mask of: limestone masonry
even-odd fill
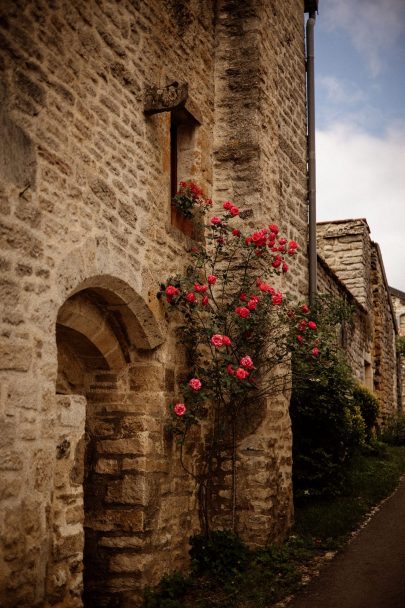
[[[137,606],[143,585],[156,583],[163,573],[188,565],[188,537],[198,530],[195,488],[179,465],[175,442],[164,434],[168,403],[175,397],[177,380],[186,363],[155,297],[160,280],[184,268],[193,241],[171,213],[170,197],[177,180],[194,178],[214,200],[231,199],[252,212],[251,226],[271,220],[302,246],[290,290],[305,295],[307,284],[305,250],[307,218],[304,9],[302,0],[276,1],[116,0],[3,0],[0,4],[1,133],[0,140],[1,202],[1,425],[0,604],[6,608],[46,606],[73,607],[85,606]],[[240,486],[244,496],[238,523],[241,535],[253,546],[284,536],[292,520],[289,382],[284,391],[268,405],[259,427],[242,441],[238,451]],[[170,108],[180,98],[184,106]]]
[[[307,165],[304,31],[304,1],[294,0],[0,0],[0,267],[1,271],[0,362],[0,605],[6,608],[138,607],[143,586],[156,583],[164,573],[188,567],[188,537],[199,530],[195,486],[181,467],[175,442],[165,431],[169,403],[176,398],[178,382],[186,366],[185,355],[155,296],[159,282],[185,268],[192,247],[205,239],[199,224],[187,224],[171,209],[170,200],[179,180],[192,178],[218,203],[230,198],[250,213],[251,228],[272,221],[301,246],[292,274],[281,286],[303,300],[307,294]],[[320,226],[320,272],[322,288],[351,298],[357,308],[349,354],[358,377],[378,393],[387,412],[396,408],[396,379],[393,369],[395,324],[378,247],[369,240],[365,221]],[[258,428],[247,430],[238,447],[238,532],[253,548],[284,537],[292,522],[290,392],[288,368],[284,389],[264,406]],[[217,504],[216,523],[225,527],[229,518],[226,496]],[[196,431],[194,450],[184,456],[192,468],[202,439]],[[223,466],[224,485],[229,481],[230,471]]]

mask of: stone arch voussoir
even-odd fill
[[[97,291],[105,296],[111,309],[119,312],[126,324],[130,340],[137,348],[150,349],[157,347],[164,341],[166,331],[163,317],[159,317],[159,310],[157,306],[152,310],[156,282],[146,268],[138,272],[134,271],[127,263],[125,259],[120,259],[116,254],[112,254],[107,239],[103,238],[90,238],[81,246],[69,253],[58,265],[56,278],[58,291],[58,310],[68,298],[83,290],[90,289]]]

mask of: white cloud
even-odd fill
[[[405,125],[398,123],[388,130],[383,137],[373,136],[347,123],[342,122],[317,133],[317,209],[319,221],[362,217],[366,218],[370,227],[372,239],[378,242],[381,248],[388,281],[392,286],[405,291],[405,173],[404,169],[405,147]]]
[[[381,54],[388,49],[393,48],[405,30],[405,0],[325,0],[320,5],[320,11],[324,10],[324,15],[321,11],[326,27],[331,30],[338,28],[344,29],[349,35],[353,45],[366,61],[371,74],[375,77],[380,74],[384,66]]]
[[[362,90],[353,83],[349,81],[340,79],[331,75],[326,76],[320,76],[318,79],[319,84],[326,92],[328,99],[335,104],[343,104],[348,105],[364,101],[366,100],[366,96]]]

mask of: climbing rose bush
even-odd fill
[[[233,202],[224,201],[221,212],[207,219],[207,248],[194,249],[191,254],[191,263],[182,275],[169,277],[160,287],[159,295],[171,313],[181,314],[180,340],[186,346],[190,367],[177,396],[180,401],[170,405],[172,419],[171,430],[178,436],[179,444],[183,446],[190,427],[209,417],[211,428],[207,451],[202,467],[196,476],[207,494],[212,463],[227,436],[232,436],[234,451],[239,418],[242,414],[254,418],[260,400],[277,392],[277,383],[281,380],[271,373],[275,365],[284,360],[292,348],[298,348],[314,361],[320,357],[320,348],[316,337],[317,329],[306,304],[293,305],[280,290],[280,277],[290,271],[289,264],[293,263],[299,249],[298,243],[281,234],[278,225],[271,223],[252,231],[243,231],[243,214]],[[195,203],[206,211],[210,208],[198,187],[188,182],[180,185],[180,191],[194,197]]]

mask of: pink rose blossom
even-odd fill
[[[223,345],[228,346],[232,345],[231,344],[231,341],[229,337],[225,335],[222,336],[223,344]]]
[[[217,276],[215,275],[208,275],[208,279],[207,279],[209,284],[212,285],[214,285],[215,284],[217,280]]]
[[[216,334],[211,337],[211,344],[217,348],[223,346],[223,336],[220,334]]]
[[[183,416],[185,413],[187,409],[184,403],[178,403],[174,406],[173,410],[177,416]]]
[[[211,218],[211,224],[215,225],[213,226],[221,224],[222,221],[220,217],[215,216]]]
[[[312,321],[309,321],[308,324],[308,328],[313,329],[311,330],[315,330],[317,327],[316,323]]]
[[[201,381],[200,380],[196,378],[192,378],[188,383],[188,384],[192,390],[198,391],[201,389],[202,385]]]
[[[319,349],[316,347],[314,347],[311,351],[312,355],[315,357],[317,357],[320,353]]]
[[[225,201],[223,204],[223,208],[226,210],[230,210],[233,206],[233,203],[230,201]]]
[[[245,379],[249,376],[249,372],[242,368],[238,368],[235,373],[236,377],[240,380],[244,380]]]
[[[256,309],[257,305],[257,300],[253,299],[250,299],[247,304],[247,308],[251,311]]]
[[[227,373],[230,375],[235,375],[235,371],[232,365],[230,364],[228,364],[227,367]]]
[[[234,206],[233,206],[229,209],[229,213],[234,217],[237,217],[235,216],[239,215],[239,211],[238,207]]]
[[[242,357],[240,361],[240,365],[245,368],[248,369],[253,369],[254,367],[253,361],[252,360],[250,356],[246,355],[247,356]]]
[[[247,299],[248,299],[246,294],[245,293],[241,293],[239,297],[240,300],[243,301],[247,301]]]

